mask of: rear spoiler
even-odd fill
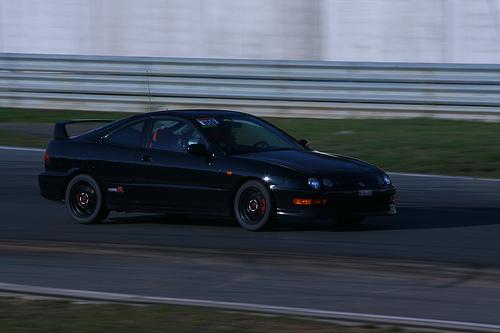
[[[68,131],[67,133],[66,125],[70,124],[79,123],[93,123],[91,122],[100,123],[107,123],[116,121],[114,120],[92,119],[82,119],[80,120],[73,120],[61,121],[56,123],[54,129],[54,139],[57,140],[64,140],[69,138]]]

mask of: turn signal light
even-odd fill
[[[299,198],[294,198],[293,200],[293,204],[296,205],[322,205],[326,204],[327,200],[325,199],[317,199]]]

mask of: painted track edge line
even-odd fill
[[[26,151],[39,152],[43,152],[46,150],[41,148],[24,147],[6,146],[0,146],[0,150],[5,150],[22,151]]]
[[[258,304],[179,298],[149,296],[103,292],[45,287],[6,283],[0,283],[0,291],[5,292],[48,296],[75,299],[81,299],[105,301],[128,303],[155,304],[165,304],[225,309],[266,313],[295,316],[311,317],[318,318],[336,320],[391,325],[399,325],[409,327],[415,327],[439,329],[450,329],[462,331],[489,332],[500,332],[500,325],[465,322],[418,318],[393,316],[324,310],[305,308],[277,306]]]
[[[387,173],[390,175],[402,176],[415,177],[429,178],[444,179],[455,179],[462,180],[481,181],[500,182],[500,179],[496,178],[486,178],[470,176],[459,176],[447,175],[425,174],[414,173],[396,172],[392,172],[388,171]]]

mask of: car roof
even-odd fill
[[[225,110],[207,109],[179,109],[177,110],[166,110],[162,111],[150,112],[143,115],[150,116],[174,116],[186,118],[206,117],[225,116],[248,115],[241,112]]]

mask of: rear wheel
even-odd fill
[[[71,217],[79,223],[84,224],[98,223],[104,220],[108,216],[109,212],[105,204],[103,195],[99,186],[95,179],[88,175],[81,174],[74,177],[67,185],[65,196],[65,204]]]
[[[257,231],[269,228],[274,219],[274,216],[270,192],[261,182],[252,180],[245,183],[238,189],[234,202],[234,212],[237,220],[242,227],[248,230]]]

